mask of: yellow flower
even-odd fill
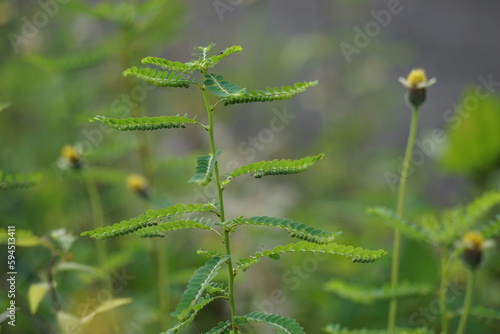
[[[146,179],[141,175],[136,174],[132,174],[130,175],[129,175],[126,181],[127,188],[139,194],[143,197],[148,197],[148,183]]]
[[[65,169],[72,168],[76,169],[81,167],[82,162],[81,157],[82,159],[81,149],[77,146],[70,145],[66,145],[62,148],[60,158],[58,164],[60,168]]]
[[[485,244],[485,240],[483,236],[477,232],[473,231],[470,231],[466,233],[462,239],[462,244],[464,249],[467,250],[481,250],[483,249]]]
[[[399,80],[407,89],[424,89],[429,87],[438,81],[434,78],[427,80],[426,71],[420,68],[412,70],[409,74],[407,78],[400,77]]]
[[[434,78],[427,80],[426,74],[424,70],[420,68],[417,69],[413,69],[409,74],[407,78],[400,77],[399,80],[408,90],[407,95],[407,99],[410,105],[417,109],[425,101],[426,95],[426,89],[438,81]]]
[[[490,246],[491,242],[485,239],[480,233],[473,231],[468,231],[463,237],[461,243],[461,247],[463,252],[462,257],[465,263],[472,269],[476,269],[480,264],[482,260],[483,254],[484,249]]]

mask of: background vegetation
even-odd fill
[[[429,89],[427,103],[422,107],[419,139],[424,157],[408,181],[407,218],[469,202],[485,190],[498,190],[500,153],[498,125],[499,85],[489,85],[491,94],[476,105],[468,104],[485,81],[500,79],[496,56],[500,46],[487,37],[500,25],[493,14],[500,8],[493,0],[478,8],[463,1],[453,2],[453,12],[428,2],[400,2],[401,11],[390,15],[386,24],[379,24],[372,11],[388,10],[388,2],[252,1],[188,1],[166,0],[136,1],[0,1],[0,103],[12,103],[0,113],[0,169],[7,172],[42,173],[43,179],[34,188],[0,191],[0,226],[15,226],[49,238],[52,231],[63,228],[77,237],[69,252],[62,252],[75,262],[100,269],[95,241],[77,236],[95,225],[85,175],[98,185],[106,225],[141,214],[149,207],[161,208],[179,202],[196,202],[204,196],[196,186],[186,183],[192,175],[196,157],[207,152],[200,134],[190,128],[180,136],[174,130],[148,134],[147,142],[154,154],[152,167],[142,165],[137,143],[129,134],[109,131],[87,120],[99,114],[120,117],[131,115],[203,114],[203,100],[190,98],[190,92],[150,89],[120,73],[147,55],[187,61],[193,47],[214,42],[221,48],[240,44],[245,51],[226,60],[218,70],[251,89],[317,79],[320,85],[293,100],[270,104],[238,106],[220,116],[225,120],[218,131],[228,161],[221,161],[222,166],[276,158],[299,158],[314,152],[327,153],[313,171],[290,178],[285,176],[232,188],[229,216],[255,213],[291,217],[331,231],[343,231],[342,241],[373,249],[390,249],[392,230],[365,212],[368,206],[395,206],[395,193],[386,180],[386,172],[397,173],[405,143],[410,113],[404,102],[404,90],[396,79],[414,67],[423,67],[439,82]],[[307,256],[298,256],[252,268],[244,280],[236,281],[242,291],[250,285],[260,293],[239,293],[239,304],[248,308],[271,307],[270,311],[295,317],[309,333],[317,333],[332,321],[351,328],[385,328],[388,302],[382,301],[367,306],[353,303],[327,291],[325,284],[334,277],[369,286],[379,286],[390,278],[389,256],[373,265],[361,266],[329,257],[311,268]],[[126,277],[113,281],[116,298],[132,298],[132,302],[115,310],[115,317],[126,324],[126,333],[155,333],[166,329],[170,321],[159,313],[158,293],[178,299],[190,275],[204,260],[197,255],[181,256],[194,240],[192,235],[182,232],[160,240],[167,244],[170,289],[159,290],[154,243],[130,236],[107,242],[111,269]],[[52,251],[43,246],[17,248],[19,306],[16,333],[54,333],[56,324],[51,298],[43,298],[35,315],[28,312],[28,288],[44,279]],[[59,301],[67,311],[80,316],[97,309],[104,282],[94,273],[61,269],[56,278]],[[401,280],[437,284],[440,264],[432,246],[406,240],[403,245]],[[497,246],[490,250],[476,281],[475,303],[498,309],[500,304],[500,263]],[[398,324],[434,326],[440,317],[431,310],[434,294],[401,301]],[[83,144],[86,175],[62,172],[56,165],[63,145],[77,143]],[[125,180],[130,173],[151,173],[149,200],[127,189]],[[256,228],[254,233],[269,242],[256,245],[251,235],[237,235],[241,252],[269,247],[280,236]],[[458,292],[451,303],[455,309],[462,305],[466,272],[458,261],[449,275]],[[498,333],[498,320],[471,319],[469,326],[474,333]],[[439,127],[450,132],[446,141],[425,146]],[[379,33],[365,32],[365,43],[355,43],[370,21],[378,23]],[[219,317],[228,309],[216,304],[202,316]],[[341,43],[353,44],[359,51],[346,58]],[[286,131],[268,131],[277,116]],[[285,294],[275,302],[265,305],[277,288]],[[209,329],[201,317],[192,333]],[[304,269],[301,276],[286,271],[296,267]],[[212,241],[197,235],[208,249]],[[450,118],[461,110],[463,118]]]

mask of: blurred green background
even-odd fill
[[[140,82],[121,76],[122,71],[149,55],[187,62],[194,48],[215,42],[220,49],[239,44],[244,50],[216,67],[217,73],[247,89],[260,89],[319,79],[319,85],[289,101],[231,106],[217,113],[217,134],[223,166],[277,158],[298,158],[323,152],[327,156],[306,174],[237,180],[227,193],[229,217],[260,215],[287,217],[327,230],[343,232],[338,243],[391,250],[393,230],[366,214],[366,207],[377,205],[395,207],[396,193],[386,176],[397,172],[406,143],[410,115],[398,77],[405,76],[412,68],[422,67],[439,82],[430,88],[422,112],[417,146],[422,154],[408,182],[407,217],[413,217],[433,210],[467,203],[483,191],[498,189],[500,154],[499,44],[492,36],[500,27],[497,16],[500,4],[491,0],[477,4],[466,1],[403,1],[393,8],[395,1],[240,1],[218,0],[202,1],[152,0],[146,1],[0,0],[0,101],[12,104],[0,113],[0,169],[7,172],[42,173],[44,178],[33,188],[0,192],[0,227],[13,226],[47,237],[54,229],[65,228],[76,235],[95,226],[84,181],[79,173],[60,172],[56,164],[63,145],[80,143],[84,149],[84,169],[97,184],[107,225],[137,216],[147,209],[202,200],[205,190],[187,182],[194,170],[196,157],[209,151],[205,135],[197,129],[157,131],[146,134],[154,161],[150,200],[144,200],[126,188],[125,179],[130,173],[143,173],[137,149],[138,138],[132,133],[111,131],[87,120],[95,116],[124,117],[140,110],[147,116],[185,114],[205,120],[203,101],[194,90],[147,88]],[[376,287],[390,280],[390,255],[373,264],[355,264],[336,257],[312,261],[310,257],[289,255],[278,262],[267,260],[237,278],[239,312],[248,312],[259,308],[297,318],[308,333],[318,333],[331,321],[351,328],[385,328],[388,302],[365,306],[356,304],[324,291],[327,280],[337,278]],[[106,242],[112,269],[132,276],[114,296],[134,299],[115,314],[124,326],[123,333],[158,333],[174,322],[159,312],[157,267],[155,241],[129,236]],[[44,298],[35,314],[29,314],[27,292],[30,284],[41,281],[51,253],[43,247],[18,248],[17,290],[20,307],[15,330],[3,324],[4,333],[58,333],[50,298]],[[200,232],[180,231],[161,240],[166,246],[171,311],[192,272],[206,260],[195,252],[196,248],[220,248],[220,244]],[[93,304],[103,285],[93,274],[69,271],[57,273],[57,289],[64,311],[84,316],[83,305]],[[435,284],[440,272],[434,248],[406,240],[403,245],[402,279]],[[474,304],[500,308],[500,264],[497,246],[490,251],[478,279]],[[289,240],[282,234],[255,228],[234,234],[240,257]],[[409,327],[433,301],[433,295],[401,301],[398,324]],[[70,251],[75,262],[97,267],[96,241],[79,237]],[[201,333],[228,315],[227,305],[220,303],[203,312],[188,333]],[[466,273],[458,262],[452,271],[452,281],[461,289],[451,308],[461,307]],[[470,320],[471,333],[500,333],[498,323]],[[275,115],[284,115],[284,131],[266,131]],[[448,131],[446,141],[432,141],[436,128]],[[276,302],[268,303],[276,288],[285,294]],[[303,267],[307,275],[299,279],[290,270]],[[424,322],[434,329],[439,318],[435,314]],[[8,304],[2,291],[1,309]],[[6,287],[2,269],[1,286]]]

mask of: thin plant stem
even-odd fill
[[[439,293],[441,313],[441,334],[447,334],[448,332],[449,317],[448,312],[446,298],[448,287],[447,272],[449,260],[448,250],[446,246],[441,246],[441,279]]]
[[[154,244],[154,250],[156,253],[156,268],[158,279],[160,283],[158,289],[158,302],[160,313],[160,324],[161,328],[169,328],[169,317],[165,316],[170,310],[169,270],[168,257],[168,247],[164,240],[157,240]],[[154,173],[153,161],[147,131],[136,131],[137,147],[137,151],[143,176],[147,179],[149,183],[153,183]],[[130,28],[123,28],[121,32],[121,58],[122,68],[128,68],[131,66],[130,61]],[[145,113],[138,101],[134,101],[134,105],[131,109],[131,113],[133,117],[144,117]],[[132,92],[135,87],[131,80],[125,80],[125,88],[128,93]]]
[[[93,219],[97,227],[103,227],[105,226],[100,194],[94,181],[87,175],[86,171],[82,171],[82,174],[89,198]],[[108,259],[106,247],[106,242],[102,240],[96,241],[97,254],[99,262],[106,274],[105,276],[106,278],[105,283],[107,290],[108,288],[111,294],[111,281],[108,274]]]
[[[412,109],[412,116],[410,130],[400,178],[397,201],[397,211],[396,211],[398,218],[402,218],[404,209],[406,187],[406,183],[408,176],[411,158],[413,151],[414,143],[417,131],[418,125],[419,112],[418,108],[414,107]],[[401,241],[400,232],[397,226],[394,231],[394,237],[392,257],[391,278],[391,289],[395,292],[398,290],[400,245]],[[397,298],[395,295],[390,302],[388,324],[388,330],[390,334],[395,332],[396,317],[397,315]]]
[[[58,254],[57,253],[53,251],[51,257],[47,266],[47,278],[48,282],[50,285],[50,295],[53,303],[54,309],[56,313],[60,311],[61,310],[61,306],[55,287],[55,282],[53,276],[53,267],[58,256]]]
[[[167,245],[163,239],[159,237],[159,240],[156,240],[157,264],[158,278],[160,283],[158,292],[159,296],[159,301],[160,311],[162,315],[161,318],[161,326],[167,328],[169,325],[169,321],[165,314],[168,314],[170,306],[169,275],[169,271],[167,251]]]
[[[469,272],[469,276],[466,289],[466,293],[464,303],[462,310],[461,319],[460,317],[459,325],[457,329],[456,334],[463,334],[466,326],[467,321],[470,311],[473,292],[473,287],[475,282],[475,278],[476,272],[474,269],[470,269]]]
[[[224,241],[226,255],[230,258],[227,262],[228,267],[229,285],[229,298],[231,317],[231,322],[233,325],[233,334],[237,334],[238,330],[236,326],[234,326],[234,319],[236,315],[236,309],[234,287],[234,274],[231,253],[229,231],[225,226],[225,213],[224,206],[223,191],[217,161],[214,168],[216,186],[218,195],[220,219],[224,227]],[[209,103],[205,87],[202,87],[202,91],[205,105],[207,111],[209,124],[208,129],[211,152],[214,156],[216,152],[216,148],[214,136],[214,126],[213,115],[214,109]]]

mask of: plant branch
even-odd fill
[[[234,288],[234,277],[229,234],[229,230],[225,225],[225,214],[223,194],[223,190],[219,173],[218,162],[216,162],[214,167],[215,181],[217,189],[219,204],[220,219],[224,229],[224,242],[226,254],[230,257],[227,262],[229,279],[229,298],[231,314],[231,321],[233,325],[233,334],[237,334],[237,329],[234,325],[234,319],[236,315],[235,297]],[[208,116],[209,123],[208,128],[211,152],[213,156],[217,152],[214,137],[214,124],[213,115],[214,107],[210,105],[207,95],[205,87],[202,88],[203,97]]]

